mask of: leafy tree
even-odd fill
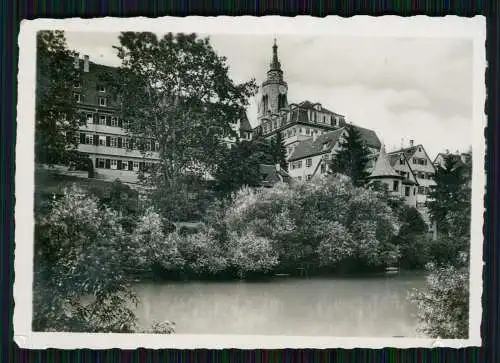
[[[36,120],[35,135],[35,154],[36,162],[51,165],[69,163],[77,146],[76,133],[80,122],[80,118],[76,110],[76,104],[72,91],[74,86],[78,79],[78,72],[74,66],[74,53],[67,48],[64,32],[60,31],[38,31],[37,36],[36,75],[36,101],[35,116]]]
[[[259,185],[262,180],[260,172],[260,164],[272,164],[274,157],[272,147],[268,141],[260,138],[250,141],[242,141],[237,143],[231,148],[224,153],[224,157],[218,165],[215,173],[215,177],[217,181],[217,189],[226,195],[235,191],[245,185],[254,187]]]
[[[417,316],[419,323],[419,330],[432,338],[451,339],[468,339],[469,317],[469,276],[468,269],[451,266],[435,266],[431,265],[429,268],[429,273],[427,277],[427,288],[421,291],[413,290],[409,298],[417,305]]]
[[[147,155],[148,151],[140,144],[152,141],[158,142],[160,161],[144,175],[144,182],[158,189],[165,189],[165,195],[173,195],[183,183],[179,180],[187,173],[202,175],[208,171],[212,171],[219,162],[224,146],[223,137],[234,134],[230,124],[240,118],[248,103],[248,98],[255,93],[256,88],[254,80],[241,84],[235,84],[229,77],[226,59],[218,55],[212,47],[208,38],[202,39],[195,34],[175,34],[169,33],[160,38],[152,33],[122,32],[119,38],[120,45],[115,47],[122,62],[118,76],[110,80],[121,100],[123,119],[128,121],[128,131]]]
[[[287,153],[283,138],[281,134],[282,133],[277,133],[275,137],[272,140],[271,146],[272,146],[273,151],[274,163],[280,165],[280,167],[286,171],[288,171],[288,163],[286,159],[286,155]]]
[[[38,218],[36,227],[35,242],[34,308],[33,329],[37,331],[121,332],[133,332],[136,326],[135,316],[129,308],[131,302],[138,302],[130,288],[129,281],[124,273],[123,267],[125,262],[127,241],[118,220],[117,213],[108,208],[99,208],[98,200],[76,188],[67,189],[61,199],[54,200],[50,214]]]
[[[358,129],[352,125],[346,125],[347,135],[344,140],[340,145],[340,149],[330,162],[330,172],[343,174],[349,176],[356,186],[363,186],[369,174],[366,171],[366,166],[368,162],[368,156],[370,153]]]
[[[445,157],[445,162],[444,167],[438,166],[435,175],[436,186],[432,188],[429,194],[430,201],[427,204],[431,217],[436,223],[439,232],[452,237],[468,237],[470,233],[471,201],[471,191],[470,187],[471,169],[470,163],[464,163],[458,159],[450,155]]]

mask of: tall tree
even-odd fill
[[[75,84],[78,80],[78,72],[74,65],[74,53],[67,48],[64,32],[60,31],[38,31],[37,36],[36,77],[36,107],[35,116],[36,120],[35,137],[35,156],[36,162],[51,165],[68,162],[77,146],[76,134],[80,121],[77,113],[75,100],[72,91]]]
[[[443,234],[458,237],[468,237],[470,233],[471,201],[471,189],[470,185],[471,177],[471,165],[470,160],[464,163],[458,158],[450,155],[445,157],[445,161],[444,166],[437,166],[435,177],[436,186],[432,188],[429,194],[429,202],[427,203],[432,219],[436,222],[438,230]]]
[[[154,200],[164,205],[183,188],[183,195],[179,203],[187,203],[195,199],[190,190],[185,190],[183,181],[187,175],[194,175],[195,179],[208,173],[212,173],[221,160],[225,147],[223,140],[225,136],[236,136],[230,125],[243,115],[249,99],[256,91],[254,79],[242,84],[236,84],[230,79],[225,57],[219,56],[213,48],[208,38],[200,38],[195,34],[175,34],[169,33],[161,37],[149,32],[123,32],[119,37],[120,45],[115,47],[122,62],[121,66],[114,83],[122,104],[121,113],[128,127],[129,135],[139,141],[139,148],[142,148],[141,142],[156,141],[159,148],[159,162],[144,175],[143,181],[152,188]],[[148,148],[143,148],[144,155],[148,154]]]
[[[330,172],[343,174],[349,176],[356,186],[360,186],[364,184],[368,174],[366,171],[366,167],[368,160],[368,156],[370,153],[358,129],[352,125],[346,125],[347,135],[344,140],[340,145],[340,149],[332,159],[330,166]]]
[[[155,169],[151,171],[148,181],[156,185],[167,185],[175,182],[176,178],[187,172],[203,172],[217,165],[223,145],[223,137],[234,134],[229,124],[241,117],[248,103],[248,99],[256,90],[254,80],[241,84],[236,84],[230,79],[225,58],[218,55],[212,47],[208,38],[202,39],[195,34],[175,34],[169,33],[160,38],[152,33],[144,32],[140,33],[124,32],[119,36],[120,46],[115,47],[122,62],[118,79],[118,92],[121,98],[123,119],[128,123],[130,134],[144,140],[154,140],[159,143],[160,162]]]
[[[284,140],[281,134],[282,133],[277,133],[272,142],[274,161],[275,164],[280,164],[280,167],[285,170],[288,171],[288,164],[286,158],[286,148],[284,144]]]

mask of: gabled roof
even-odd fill
[[[377,157],[375,164],[372,169],[369,178],[403,178],[400,174],[396,172],[392,166],[388,156],[385,151],[385,148],[382,146],[380,151],[376,157]]]
[[[339,138],[346,129],[345,127],[339,129],[327,132],[324,134],[317,136],[315,140],[311,138],[301,142],[295,147],[294,151],[288,160],[290,161],[298,160],[303,158],[320,154],[330,152],[337,142]],[[360,134],[362,140],[366,142],[367,146],[379,149],[381,145],[380,141],[374,131],[369,129],[364,128],[354,125],[350,125],[357,129]]]
[[[307,109],[314,109],[314,106],[321,103],[314,103],[307,100],[305,100],[297,104],[299,107]],[[321,105],[321,111],[327,113],[338,116],[342,116],[343,118],[343,115],[336,113],[326,108]]]
[[[260,164],[259,167],[260,173],[263,177],[262,184],[264,186],[272,185],[283,180],[285,182],[289,181],[291,177],[285,170],[280,168],[278,172],[275,165],[264,164]]]
[[[298,144],[295,148],[292,154],[289,159],[290,161],[297,160],[307,157],[329,152],[335,145],[345,129],[344,128],[340,129],[334,130],[318,136],[314,141],[313,138],[303,141]]]

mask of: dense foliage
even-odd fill
[[[50,213],[38,219],[36,229],[36,247],[34,285],[34,307],[33,330],[105,332],[122,332],[133,331],[135,327],[135,317],[129,307],[131,302],[135,302],[135,297],[130,288],[122,267],[126,257],[127,242],[116,212],[106,207],[100,208],[97,199],[86,194],[75,187],[66,191],[62,198],[54,201]]]
[[[355,127],[351,125],[346,126],[347,133],[346,137],[340,144],[340,149],[332,159],[330,165],[330,170],[333,174],[338,173],[343,174],[351,178],[351,179],[356,186],[360,186],[364,185],[368,176],[366,169],[370,152],[363,139],[359,130]]]
[[[35,116],[36,120],[35,145],[35,156],[37,162],[50,165],[59,164],[65,164],[72,160],[77,145],[76,132],[80,122],[76,109],[76,104],[73,94],[74,85],[78,80],[78,72],[74,66],[74,53],[68,50],[65,37],[63,31],[38,31],[37,36],[36,67],[36,101]]]
[[[256,92],[254,80],[241,84],[236,84],[230,79],[225,58],[218,55],[207,38],[200,38],[195,34],[169,33],[161,38],[150,32],[122,32],[119,37],[118,56],[122,63],[117,75],[108,77],[122,104],[121,113],[127,124],[129,134],[139,143],[157,143],[160,161],[142,174],[142,180],[152,188],[151,200],[172,218],[198,199],[199,188],[187,189],[186,176],[203,177],[217,166],[226,147],[222,139],[227,136],[236,136],[231,126],[244,116],[249,97]],[[166,202],[171,208],[179,207],[172,211],[165,207]],[[146,155],[149,148],[140,147]],[[171,197],[176,197],[175,201],[170,202]]]
[[[282,169],[286,171],[288,171],[287,153],[283,138],[281,133],[277,133],[275,137],[271,140],[271,145],[273,153],[273,160],[274,164],[279,164]]]
[[[428,266],[427,290],[413,292],[411,297],[418,307],[418,318],[423,332],[432,337],[449,338],[455,339],[460,338],[464,339],[468,338],[469,317],[469,261],[470,239],[471,198],[471,167],[470,162],[463,163],[460,159],[449,156],[445,158],[445,167],[437,166],[436,180],[437,186],[431,191],[429,206],[433,219],[437,224],[440,235],[438,239],[429,244],[429,249],[432,262]]]
[[[248,186],[255,187],[260,185],[262,178],[259,168],[260,164],[274,164],[274,156],[272,146],[267,140],[261,138],[257,138],[251,141],[244,141],[238,142],[232,147],[223,152],[224,156],[218,164],[214,174],[216,181],[217,190],[224,196],[227,196],[244,186]]]

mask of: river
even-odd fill
[[[365,277],[305,278],[277,278],[267,282],[186,282],[164,283],[140,283],[134,288],[141,302],[136,311],[140,327],[147,328],[155,321],[173,320],[176,324],[176,333],[195,334],[246,334],[269,335],[309,335],[390,337],[394,336],[417,337],[415,307],[406,300],[408,289],[425,287],[425,277],[421,274],[414,273],[389,276]]]

